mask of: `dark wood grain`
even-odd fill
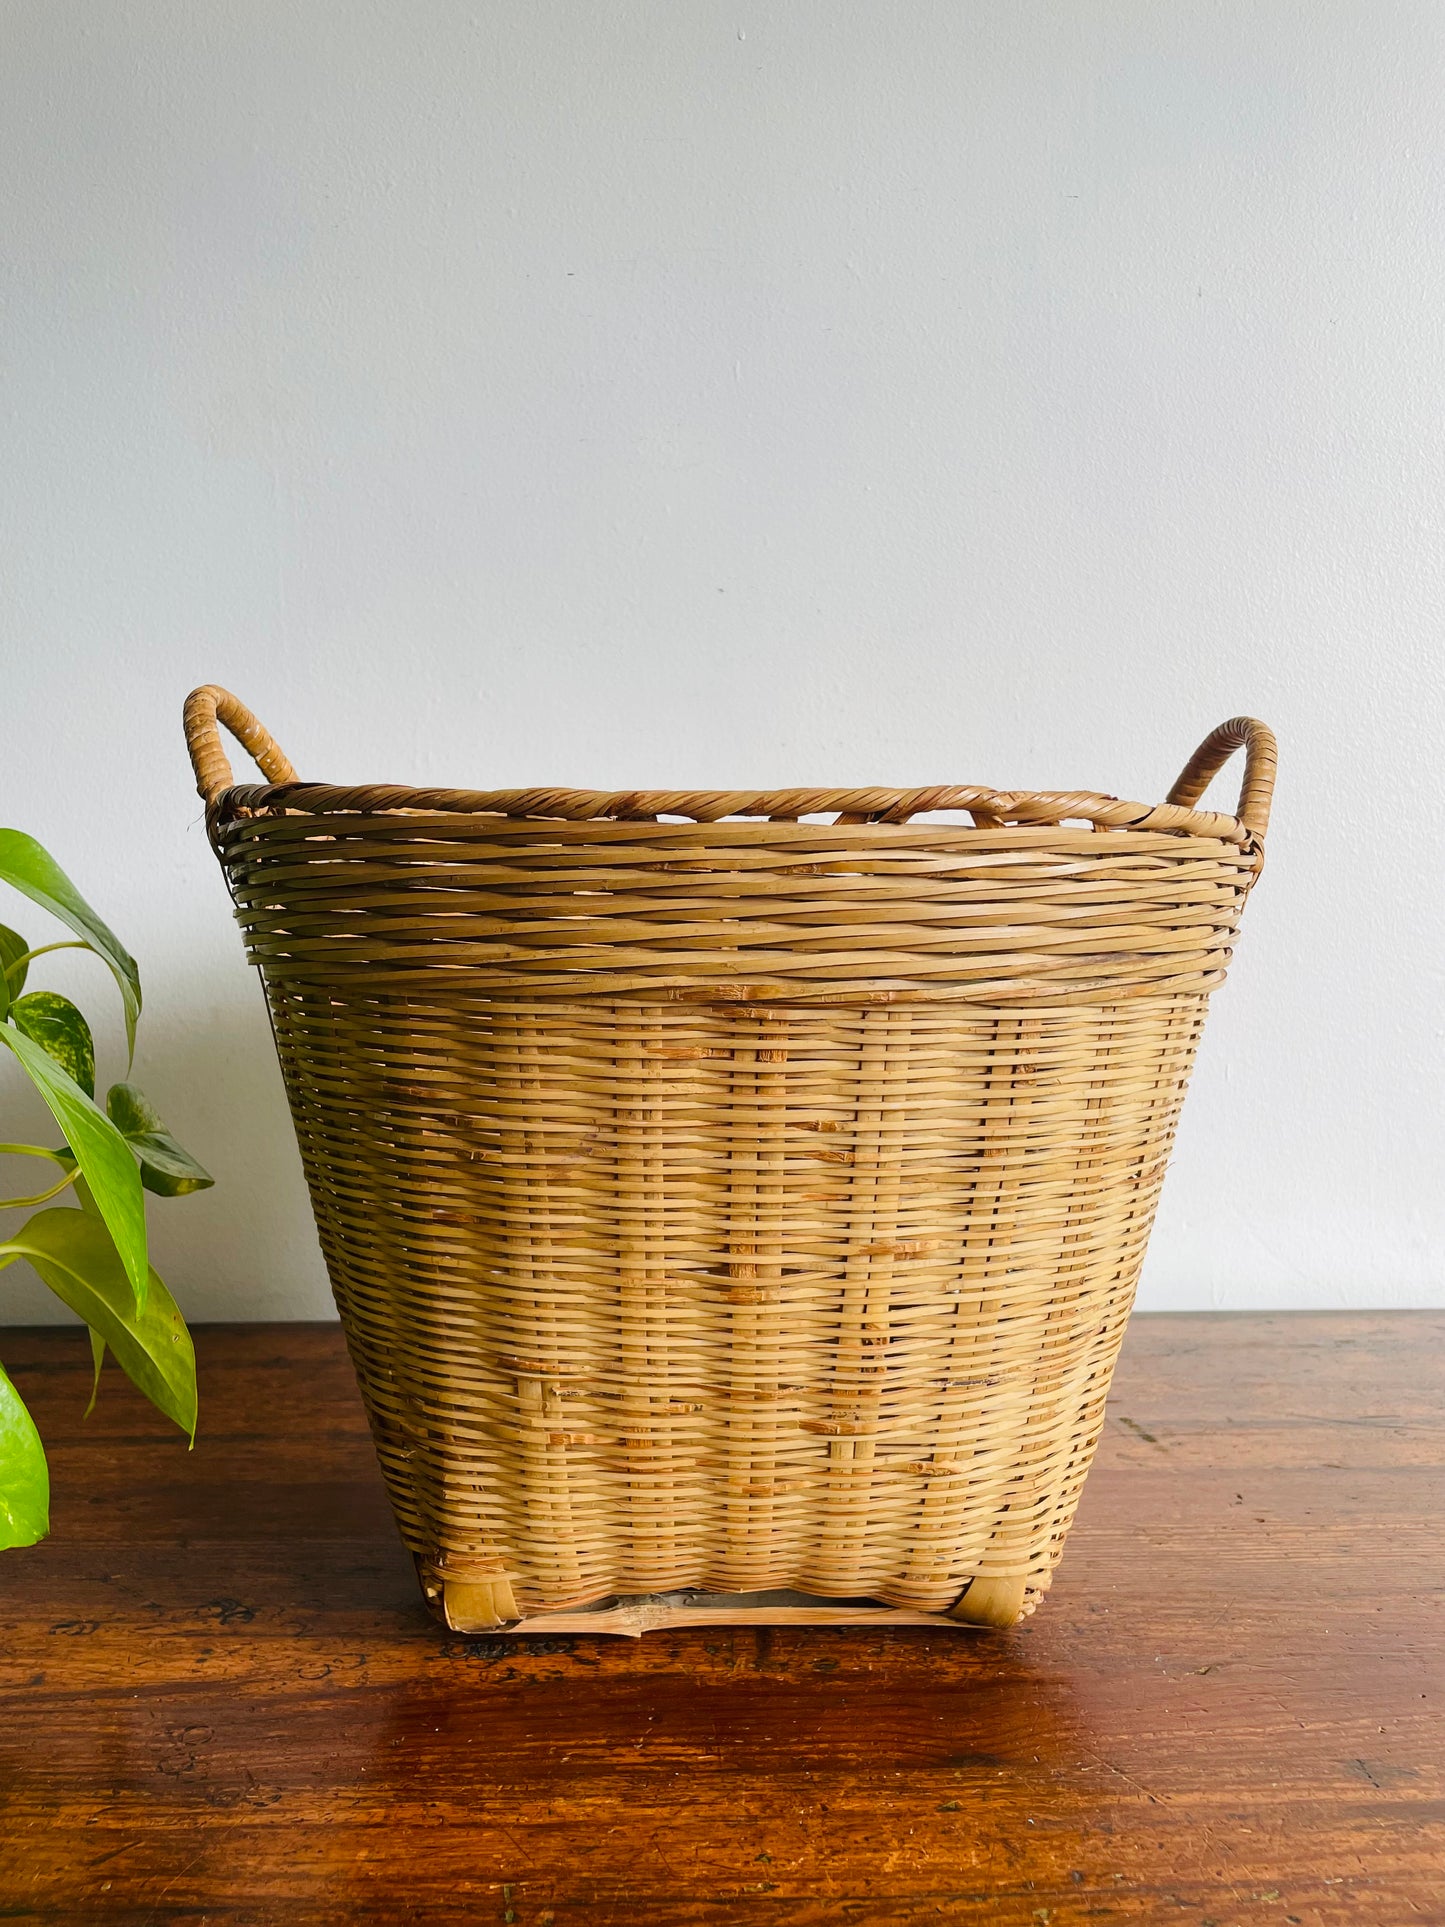
[[[80,1332],[6,1331],[2,1351],[51,1445],[55,1534],[45,1546],[0,1557],[0,1919],[54,1923],[516,1922],[518,1927],[957,1922],[1053,1927],[1115,1922],[1284,1927],[1445,1922],[1445,1644],[1442,1640],[1445,1314],[1139,1318],[1130,1331],[1097,1467],[1058,1581],[1037,1618],[1010,1635],[927,1629],[664,1631],[643,1639],[459,1640],[428,1620],[387,1512],[339,1333],[332,1327],[211,1328],[198,1334],[204,1429],[192,1455],[112,1369],[87,1424],[88,1354]]]

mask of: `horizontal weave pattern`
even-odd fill
[[[1227,965],[1243,894],[1258,867],[1257,850],[1226,839],[1163,833],[909,825],[545,823],[522,819],[340,814],[266,816],[229,823],[219,842],[255,962],[287,981],[404,983],[413,971],[445,972],[455,989],[539,993],[891,1001],[929,995],[987,1002],[1091,1002],[1214,988]]]
[[[253,961],[260,965],[324,1250],[404,1539],[436,1580],[493,1589],[502,1615],[572,1608],[619,1594],[780,1589],[946,1612],[979,1580],[1018,1585],[1026,1611],[1047,1587],[1087,1471],[1210,991],[1222,980],[1261,844],[1243,822],[1185,808],[988,791],[786,792],[709,797],[345,790],[285,782],[213,793],[209,820]],[[969,810],[972,820],[907,822],[905,809]],[[1207,744],[1193,764],[1195,795],[1219,760]]]

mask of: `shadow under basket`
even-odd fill
[[[1247,717],[1216,728],[1157,807],[1097,795],[954,788],[681,793],[489,792],[304,784],[258,721],[223,689],[205,687],[186,702],[186,730],[211,837],[265,990],[322,1246],[397,1521],[432,1609],[457,1632],[636,1632],[671,1623],[1015,1624],[1047,1590],[1091,1460],[1210,992],[1224,979],[1243,903],[1261,865],[1275,765],[1271,732]],[[1236,815],[1198,810],[1207,783],[1237,747],[1247,759]],[[223,722],[260,763],[265,785],[235,786],[218,732]]]

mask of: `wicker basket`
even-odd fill
[[[1093,1450],[1209,994],[1223,980],[1243,901],[1259,869],[1275,765],[1271,732],[1248,718],[1215,729],[1159,807],[1088,794],[999,793],[979,788],[751,793],[478,792],[302,784],[269,735],[231,695],[209,686],[188,699],[185,726],[210,831],[266,993],[322,1245],[397,1519],[432,1606],[460,1631],[740,1620],[1015,1622],[1048,1588]],[[1237,816],[1196,810],[1208,781],[1237,746],[1248,750]],[[253,753],[269,784],[234,788],[217,721]]]

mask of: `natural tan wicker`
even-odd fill
[[[954,788],[756,793],[469,792],[305,784],[237,699],[212,686],[188,699],[185,725],[211,835],[266,991],[319,1232],[395,1511],[431,1602],[455,1628],[640,1625],[671,1619],[931,1617],[1006,1626],[1047,1589],[1093,1450],[1209,994],[1223,979],[1243,901],[1260,867],[1275,762],[1271,732],[1247,718],[1216,729],[1157,808],[1101,796]],[[1237,746],[1248,754],[1237,816],[1196,810],[1209,779]],[[269,784],[233,788],[218,719],[254,753]]]

